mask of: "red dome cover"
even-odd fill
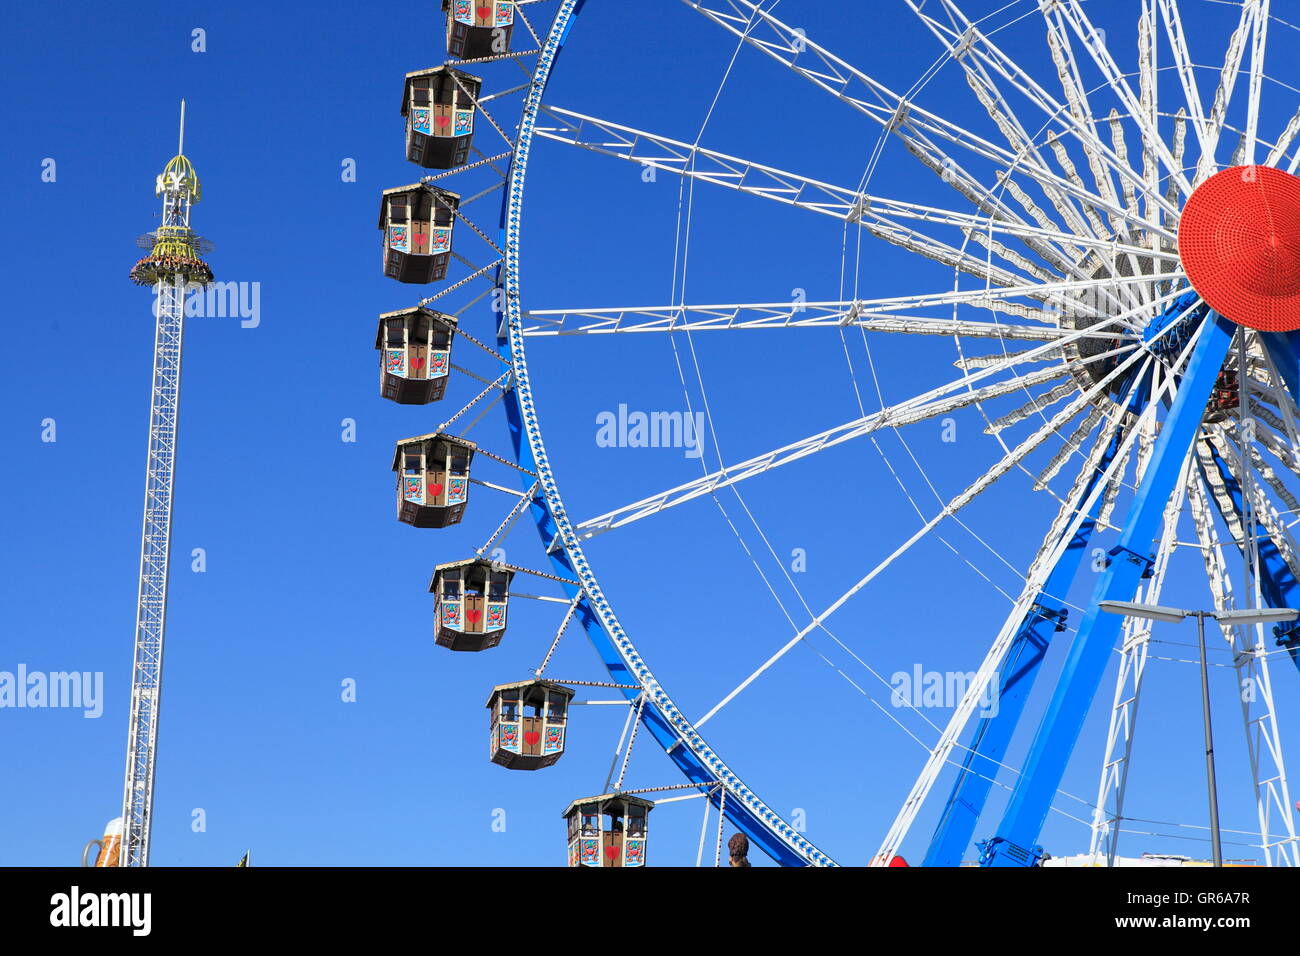
[[[1203,182],[1189,198],[1181,216],[1178,236],[1180,260],[1192,286],[1216,312],[1242,325],[1262,331],[1288,331],[1300,329],[1300,178],[1272,167],[1242,166],[1223,170]]]

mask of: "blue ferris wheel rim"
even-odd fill
[[[523,311],[520,304],[519,245],[528,156],[542,99],[570,31],[587,0],[562,0],[540,53],[522,113],[501,210],[500,237],[504,260],[497,270],[497,289],[504,289],[504,324],[498,315],[498,348],[513,370],[513,385],[502,397],[516,464],[536,474],[540,494],[534,493],[529,508],[554,569],[564,579],[578,582],[562,585],[569,598],[577,601],[575,614],[615,683],[635,684],[642,689],[620,691],[631,703],[644,693],[640,723],[669,756],[689,782],[698,784],[715,807],[719,807],[729,821],[772,859],[783,866],[833,866],[837,864],[758,797],[711,748],[654,677],[619,622],[583,553],[575,529],[566,514],[541,436],[529,376],[522,331]],[[533,487],[532,479],[523,475],[525,491]]]

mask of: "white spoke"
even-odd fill
[[[788,642],[708,712],[694,723],[697,728],[703,725],[809,634],[820,626],[854,596],[944,520],[954,515],[1016,467],[1033,451],[1076,415],[1091,399],[1142,357],[1140,352],[1119,366],[1006,455],[987,472],[950,501],[908,539],[823,611],[815,617]]]
[[[642,308],[547,310],[529,312],[529,318],[538,324],[526,327],[523,334],[533,337],[597,334],[835,327],[857,327],[874,332],[1014,340],[1045,341],[1066,337],[1072,330],[1053,326],[1023,326],[992,321],[958,320],[900,314],[884,310],[864,310],[856,303],[803,303],[793,306],[787,303],[723,306],[673,306]],[[1057,314],[990,299],[972,301],[967,305],[1043,321]],[[1097,332],[1089,336],[1098,339],[1113,339],[1117,333]]]
[[[909,5],[940,41],[957,48],[955,58],[964,71],[968,84],[990,117],[997,125],[1010,145],[1043,166],[1041,153],[988,73],[979,57],[971,55],[970,48],[975,45],[978,35],[972,27],[965,33],[960,34],[943,26],[923,12],[914,0],[909,0]],[[1077,263],[1079,254],[1077,246],[1070,244],[1070,239],[1053,239],[1054,245],[1026,238],[1026,243],[1058,269],[1083,277]],[[1068,199],[1057,189],[1045,183],[1041,187],[1065,222],[1073,227],[1075,239],[1087,233]],[[1056,227],[1010,175],[1004,179],[1011,188],[1012,195],[1043,229],[1057,231]],[[960,15],[949,0],[944,1],[955,17]],[[1134,205],[1129,206],[1134,219],[1142,218]],[[993,211],[981,205],[981,211],[993,216]],[[1125,179],[1126,190],[1133,190],[1132,183]],[[988,42],[984,37],[978,37],[979,42]]]
[[[1254,164],[1256,151],[1260,104],[1270,11],[1270,0],[1248,0],[1248,6],[1252,7],[1255,13],[1251,65],[1249,98],[1245,136],[1246,145],[1245,164]]]
[[[970,356],[964,355],[953,363],[955,367],[964,370],[987,368],[1006,360],[1011,360],[1024,363],[1052,361],[1057,361],[1062,359],[1064,355],[1064,349],[1056,349],[1045,352],[1036,352],[1032,355],[1030,350],[1023,350],[1015,352],[1003,352],[986,355]]]
[[[917,397],[720,470],[580,523],[577,528],[583,538],[591,538],[771,471],[782,466],[879,430],[914,424],[964,407],[1051,381],[1068,374],[1072,369],[1120,354],[1127,349],[1119,349],[1068,365],[1061,365],[977,389],[969,389],[972,382],[1026,359],[1018,358],[958,379]],[[1125,368],[1135,359],[1135,354],[1120,365]],[[1070,392],[1077,390],[1077,382],[1069,385]],[[955,395],[946,394],[964,388],[968,389]]]
[[[1144,114],[1150,127],[1159,129],[1158,96],[1158,44],[1156,34],[1156,15],[1155,0],[1143,0],[1138,29],[1140,93]],[[1160,223],[1162,214],[1159,208],[1161,198],[1160,189],[1160,168],[1153,146],[1143,137],[1142,146],[1143,168],[1143,181],[1145,185],[1145,218],[1152,223]],[[1181,162],[1181,158],[1175,154],[1175,160]],[[1174,214],[1177,210],[1165,210]]]
[[[561,126],[536,129],[544,138],[640,164],[847,221],[857,221],[873,235],[1001,285],[1017,283],[1016,276],[960,249],[898,224],[897,218],[951,227],[977,240],[1011,265],[1045,280],[1058,278],[981,234],[987,232],[1042,242],[1067,241],[1108,252],[1142,255],[1172,262],[1178,258],[1172,250],[1153,249],[1115,241],[1052,231],[1009,220],[991,218],[862,193],[741,158],[549,105],[542,110]]]
[[[990,423],[984,430],[986,434],[996,434],[1036,414],[1040,414],[1047,408],[1065,398],[1077,389],[1077,382],[1071,381],[1059,385],[1040,396],[1032,398],[1025,404]]]
[[[1186,144],[1187,119],[1185,110],[1181,107],[1174,120],[1174,132],[1172,150],[1176,161],[1182,163],[1185,152]],[[1166,195],[1166,200],[1171,203],[1177,200],[1178,186],[1171,178],[1168,183]],[[1179,215],[1166,212],[1166,227],[1171,228],[1176,228]]]
[[[1080,423],[1074,432],[1055,453],[1035,480],[1034,491],[1047,490],[1051,482],[1056,476],[1069,458],[1081,448],[1085,439],[1096,427],[1105,412],[1099,408],[1094,408]]]
[[[1187,45],[1180,15],[1175,0],[1158,0],[1167,37],[1174,56],[1175,65],[1183,89],[1189,115],[1203,155],[1208,151],[1207,132],[1202,103],[1196,81],[1194,67]]]
[[[1115,474],[1106,485],[1098,515],[1098,524],[1102,527],[1109,527],[1112,514],[1117,500],[1117,496],[1128,468],[1129,462],[1134,449],[1131,445],[1119,458],[1119,466]]]
[[[882,330],[939,334],[961,329],[960,333],[986,337],[1004,337],[1049,339],[1074,333],[1055,325],[1067,308],[1098,319],[1105,317],[1069,295],[1119,284],[1154,281],[1154,277],[1107,278],[1028,285],[837,302],[743,304],[532,310],[527,314],[534,323],[525,330],[532,336],[575,334],[747,328],[779,328],[807,325],[866,325],[879,318],[883,322],[901,320],[918,325],[915,329],[882,325]],[[953,305],[978,308],[1054,325],[1044,328],[901,315],[911,310]],[[1021,297],[1035,299],[1055,309],[1034,309],[1007,300]],[[1084,330],[1089,337],[1113,338],[1116,332]],[[1162,274],[1161,279],[1180,279],[1182,272]],[[1139,313],[1135,309],[1116,318],[1126,319]],[[569,326],[570,320],[587,321],[589,325]]]
[[[1105,208],[1106,213],[1127,217],[1127,211],[1117,207],[1106,207],[1100,198],[1061,179],[1045,166],[1027,161],[1025,156],[998,146],[906,99],[809,39],[806,34],[787,25],[748,0],[710,0],[682,0],[690,6],[735,35],[909,142],[931,150],[938,149],[923,137],[933,134],[1003,167],[1006,176],[1014,169],[1043,183],[1050,183],[1083,202]],[[861,85],[876,99],[874,103],[857,98],[846,92],[856,84]],[[816,59],[818,66],[809,68],[798,63],[800,57]],[[760,35],[759,26],[768,28],[771,38]],[[725,5],[730,10],[714,9]]]
[[[1200,158],[1196,175],[1196,183],[1200,182],[1218,170],[1216,157],[1217,147],[1238,76],[1247,38],[1254,18],[1254,12],[1250,2],[1242,6],[1239,24],[1230,37],[1214,100],[1207,123],[1206,148]]]
[[[1230,445],[1222,426],[1210,426],[1208,430],[1212,437],[1207,440],[1212,444],[1230,473],[1236,478],[1239,487],[1248,497],[1252,519],[1260,524],[1272,539],[1293,576],[1300,578],[1300,560],[1296,545],[1271,500],[1265,496],[1256,481],[1245,481],[1236,445]],[[1235,508],[1220,475],[1206,452],[1202,450],[1204,466],[1209,474],[1210,484],[1222,510],[1234,512]],[[1237,524],[1233,537],[1248,545],[1248,533],[1241,524]],[[1277,474],[1265,464],[1265,470],[1258,475],[1266,481]],[[1256,451],[1251,465],[1264,464]]]
[[[1021,364],[1031,362],[1039,355],[1056,352],[1062,347],[1126,318],[1121,315],[1014,356],[1005,356],[989,367],[968,373],[946,384],[880,411],[686,483],[581,523],[577,528],[584,538],[589,538],[724,488],[822,450],[883,428],[911,424],[949,411],[1033,385],[1049,381],[1103,359],[1121,354],[1133,347],[1126,346],[1028,375],[1016,376],[1005,382],[974,389],[976,383]],[[1119,369],[1127,368],[1137,355],[1120,362]],[[1164,300],[1171,300],[1181,293],[1170,293]],[[953,392],[961,393],[947,398]]]
[[[1146,139],[1155,147],[1157,154],[1164,162],[1169,175],[1180,184],[1185,194],[1191,195],[1192,185],[1162,139],[1157,128],[1151,125],[1143,114],[1139,99],[1134,93],[1125,75],[1118,67],[1106,46],[1103,38],[1091,23],[1078,0],[1040,0],[1040,6],[1053,8],[1059,17],[1068,22],[1127,110],[1131,120],[1137,124]]]
[[[1263,164],[1272,167],[1280,167],[1283,159],[1300,131],[1300,109],[1297,109],[1278,140]],[[1297,162],[1300,162],[1300,153],[1297,153],[1288,166],[1288,171],[1294,173]]]
[[[1054,2],[1048,4],[1040,1],[1040,11],[1048,28],[1047,39],[1050,53],[1057,70],[1060,83],[1075,122],[1085,127],[1088,136],[1080,138],[1080,144],[1088,161],[1098,195],[1107,202],[1117,205],[1113,182],[1110,177],[1110,168],[1101,161],[1098,147],[1101,143],[1089,98],[1073,54],[1073,48],[1064,26],[1058,5]],[[1112,221],[1111,225],[1118,231],[1123,231],[1123,225]],[[1103,226],[1099,234],[1105,235],[1108,230]],[[1059,157],[1064,150],[1058,150]]]
[[[538,128],[536,133],[545,138],[642,164],[840,219],[859,222],[871,235],[998,286],[1020,285],[1024,278],[968,252],[897,223],[892,216],[956,228],[1013,267],[1047,282],[1059,278],[983,234],[989,232],[1047,240],[1065,238],[1116,255],[1144,256],[1176,265],[1176,253],[1171,250],[1151,249],[1113,240],[1073,237],[1014,222],[1005,222],[883,197],[870,196],[736,157],[556,107],[544,107],[545,112],[563,125],[558,128]],[[1174,273],[1142,276],[1134,263],[1132,282],[1157,281]],[[1103,283],[1102,292],[1118,307],[1113,290]],[[1128,296],[1127,305],[1147,299],[1149,295]]]
[[[993,69],[1040,109],[1049,119],[1061,122],[1097,160],[1108,166],[1123,180],[1143,189],[1150,201],[1159,204],[1162,200],[1157,189],[1151,189],[1145,181],[1138,179],[1129,166],[1108,150],[1096,133],[1089,116],[1076,115],[1051,96],[1009,56],[1000,49],[963,14],[952,0],[943,0],[943,4],[958,30],[946,28],[930,17],[921,13],[922,5],[915,0],[908,0],[909,4],[933,32],[957,51],[969,51]],[[1063,216],[1069,216],[1068,204],[1048,191],[1050,179],[1042,176],[1041,171],[1047,168],[1036,148],[1020,147],[1021,155],[1032,155],[1036,161],[1026,171],[1038,180]],[[1080,202],[1104,208],[1094,193],[1080,185],[1075,196]],[[1148,216],[1154,226],[1159,220]],[[1119,210],[1112,208],[1107,210],[1112,215]]]

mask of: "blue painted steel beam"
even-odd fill
[[[922,865],[927,866],[959,866],[966,851],[972,846],[975,829],[1054,634],[1064,629],[1067,611],[1063,597],[1068,593],[1094,532],[1101,501],[1098,497],[1058,560],[1021,623],[1000,670],[1001,678],[996,713],[981,717]],[[1084,491],[1086,501],[1119,451],[1128,430],[1117,428]],[[1136,386],[1127,410],[1136,414],[1147,404],[1150,390],[1149,377]]]
[[[1268,530],[1261,525],[1256,537],[1259,559],[1258,571],[1263,602],[1271,608],[1296,608],[1300,585]],[[1240,483],[1217,450],[1211,445],[1210,450],[1216,469],[1224,484],[1238,519],[1243,515],[1243,492]],[[1287,648],[1293,661],[1300,668],[1300,630],[1295,622],[1276,626],[1274,630],[1279,645]],[[1215,499],[1215,507],[1223,514],[1220,503]],[[1244,541],[1239,544],[1244,556],[1245,546]]]
[[[1300,332],[1281,332],[1277,333],[1259,333],[1270,355],[1294,401],[1300,402]],[[1300,624],[1293,623],[1278,626],[1274,629],[1279,645],[1286,647],[1295,665],[1300,669]],[[1286,599],[1297,600],[1296,596],[1288,590]],[[1294,607],[1294,604],[1274,604],[1275,607]],[[1283,579],[1279,579],[1276,586],[1280,587]],[[1264,583],[1261,579],[1261,589]]]
[[[1213,312],[1202,325],[1193,353],[1131,506],[1117,546],[1111,550],[1112,561],[1100,577],[1066,659],[1060,680],[1042,719],[996,836],[982,845],[981,866],[1030,866],[1043,857],[1037,841],[1121,631],[1122,617],[1101,612],[1098,603],[1104,600],[1131,600],[1152,562],[1148,554],[1161,516],[1195,441],[1207,404],[1238,326]]]
[[[1285,384],[1295,400],[1300,401],[1300,332],[1278,333],[1261,332],[1260,336],[1268,350]]]

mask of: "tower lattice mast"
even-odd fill
[[[201,197],[200,181],[184,150],[185,104],[182,100],[178,151],[156,180],[156,194],[162,197],[162,224],[146,238],[151,252],[135,264],[129,276],[136,284],[153,286],[156,297],[156,324],[151,403],[129,733],[123,801],[123,830],[120,854],[121,866],[143,866],[148,864],[167,601],[170,538],[182,355],[185,291],[209,283],[213,275],[201,256],[205,245],[190,228],[191,208]]]

